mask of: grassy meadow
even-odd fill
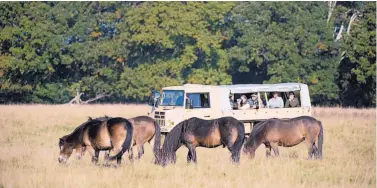
[[[220,147],[213,149],[197,148],[198,164],[186,164],[187,149],[183,147],[178,150],[177,157],[177,164],[163,168],[152,163],[152,154],[150,145],[145,144],[145,154],[142,159],[131,164],[124,158],[122,166],[118,168],[100,167],[91,164],[88,152],[82,160],[76,160],[72,155],[67,164],[59,164],[57,159],[59,154],[58,138],[71,132],[89,116],[95,117],[103,115],[129,117],[144,115],[150,110],[148,106],[142,105],[84,105],[80,106],[58,105],[2,105],[0,109],[0,187],[133,187],[212,187],[216,188],[225,187],[370,187],[376,187],[376,113],[375,109],[314,108],[313,116],[323,122],[324,129],[324,157],[323,161],[306,160],[307,150],[304,143],[292,148],[286,148],[280,147],[280,157],[266,159],[264,146],[259,148],[255,159],[249,159],[245,156],[241,156],[241,162],[238,166],[230,164],[228,150]],[[100,155],[100,163],[103,162],[103,155]]]

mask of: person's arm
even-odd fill
[[[284,102],[280,96],[279,101],[279,107],[282,108],[284,107]]]
[[[251,106],[247,103],[243,106],[238,108],[241,109],[249,109],[250,107]]]
[[[285,104],[285,108],[288,108],[290,103],[289,99],[288,99]]]

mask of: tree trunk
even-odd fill
[[[344,28],[344,23],[342,22],[341,26],[338,33],[336,38],[335,41],[339,41],[337,40],[341,39],[342,35],[342,32]]]
[[[81,97],[84,93],[81,92],[80,94],[79,89],[77,89],[76,92],[76,96],[66,104],[79,104],[83,101],[81,101]]]
[[[350,19],[347,30],[347,34],[350,35],[350,32],[353,21],[354,22],[357,17],[357,12],[354,12]]]
[[[329,1],[328,4],[329,8],[328,15],[327,24],[328,24],[331,18],[333,10],[335,9],[336,3],[338,1]]]

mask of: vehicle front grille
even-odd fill
[[[155,114],[155,120],[158,124],[160,126],[165,126],[165,112],[160,112],[156,111]]]

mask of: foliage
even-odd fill
[[[92,98],[99,94],[106,94],[112,96],[101,100],[108,102],[143,101],[152,89],[159,89],[166,86],[188,83],[214,84],[302,82],[308,84],[315,104],[338,104],[358,106],[368,106],[376,104],[368,103],[375,95],[375,4],[358,2],[354,3],[344,2],[338,4],[331,19],[332,25],[327,23],[327,2],[322,2],[0,2],[0,103],[21,102],[32,103],[66,103],[75,96],[77,88],[84,93],[83,98]],[[357,10],[362,15],[354,23],[350,34],[337,41],[333,39],[339,24],[349,24],[349,13]],[[357,95],[364,95],[359,103],[350,103],[350,92],[358,88]]]
[[[367,106],[376,104],[376,26],[376,4],[372,2],[368,2],[361,8],[362,12],[357,23],[353,27],[349,35],[346,35],[342,44],[342,50],[345,52],[339,68],[340,75],[339,82],[342,89],[342,103],[346,105],[359,106]]]

